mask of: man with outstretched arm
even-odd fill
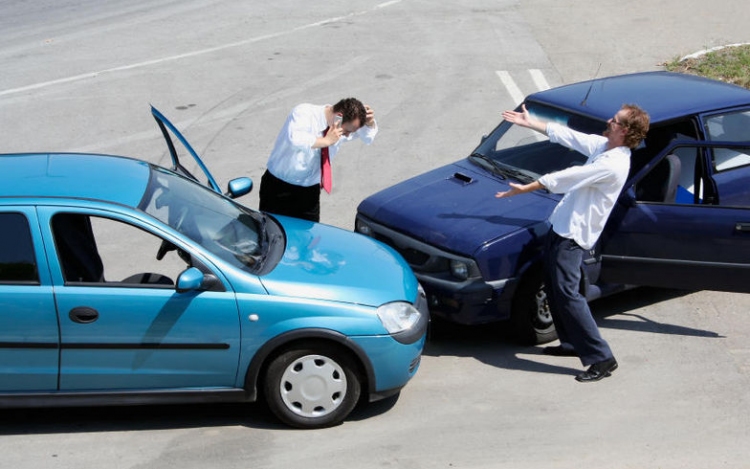
[[[646,135],[649,125],[649,115],[636,105],[626,104],[609,120],[603,135],[585,134],[553,122],[548,123],[532,117],[523,104],[522,112],[505,111],[502,116],[507,121],[549,135],[550,141],[577,151],[588,157],[586,164],[547,174],[528,184],[510,183],[510,190],[496,193],[497,198],[510,197],[540,189],[565,194],[550,216],[551,229],[547,241],[545,255],[545,286],[554,323],[560,342],[559,346],[544,347],[544,354],[560,356],[577,356],[588,369],[575,378],[580,382],[594,382],[610,375],[619,366],[608,344],[602,337],[585,298],[580,291],[582,258],[584,250],[592,249],[601,234],[629,173],[631,149],[636,148]]]

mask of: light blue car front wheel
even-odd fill
[[[268,368],[264,389],[267,403],[271,411],[283,422],[299,428],[319,428],[339,424],[346,418],[356,405],[361,393],[361,383],[356,372],[356,366],[348,355],[333,346],[323,343],[314,345],[300,346],[286,351],[274,358]]]

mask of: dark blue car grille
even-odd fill
[[[397,249],[407,262],[412,265],[423,265],[429,260],[430,256],[423,252],[413,249]]]
[[[394,249],[413,267],[420,267],[425,265],[430,259],[430,255],[422,251],[412,248],[403,248],[394,243],[392,239],[379,233],[375,233],[374,236],[377,240],[386,244]]]

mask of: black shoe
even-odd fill
[[[580,382],[594,382],[610,376],[612,372],[618,368],[618,364],[614,358],[612,358],[592,364],[588,370],[576,376],[576,380]]]
[[[549,347],[544,347],[542,351],[544,355],[559,356],[574,357],[578,356],[574,349],[566,347],[560,346],[547,346]]]

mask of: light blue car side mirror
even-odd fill
[[[200,289],[204,280],[204,274],[197,267],[190,267],[181,273],[177,279],[176,290],[179,293],[184,293],[190,291],[195,291]]]
[[[242,177],[231,180],[228,184],[227,191],[225,195],[233,199],[247,194],[252,191],[253,184],[252,180],[247,177]]]

